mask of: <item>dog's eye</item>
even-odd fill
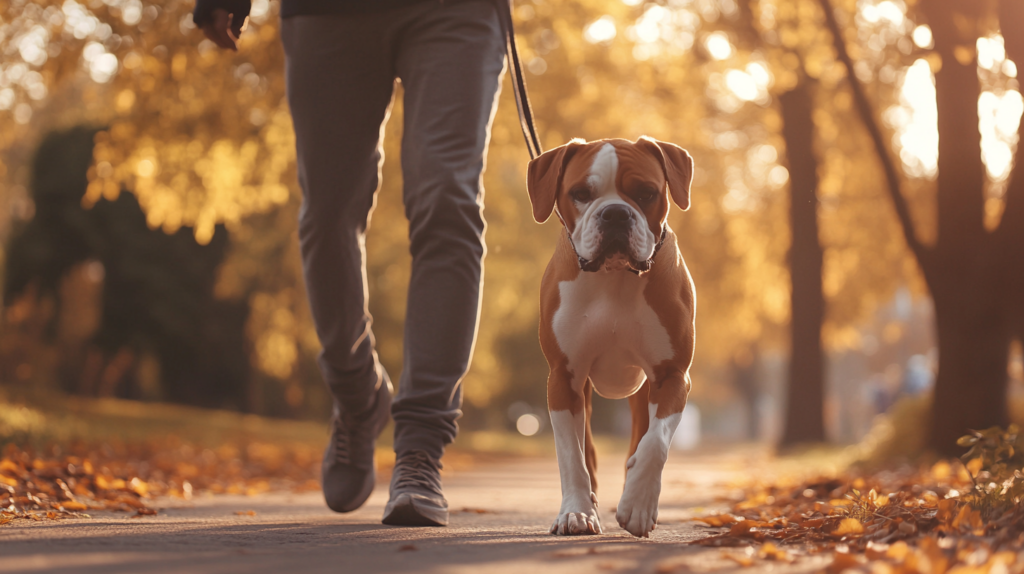
[[[575,187],[570,192],[570,197],[575,201],[583,203],[591,200],[592,196],[590,189],[586,187]]]
[[[650,202],[654,200],[658,193],[654,190],[649,188],[644,188],[639,191],[635,196],[636,201],[640,204],[645,204]]]

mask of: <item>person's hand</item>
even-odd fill
[[[241,33],[246,28],[247,17],[238,17],[221,8],[217,8],[212,11],[210,20],[201,27],[206,37],[222,48],[237,51],[237,43]]]

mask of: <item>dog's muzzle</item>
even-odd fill
[[[569,233],[569,241],[576,255],[581,270],[587,272],[596,272],[602,269],[609,257],[619,254],[628,260],[626,269],[634,274],[641,275],[651,269],[653,262],[665,239],[666,230],[663,225],[659,239],[650,258],[644,261],[636,261],[630,254],[630,235],[633,229],[635,216],[629,206],[614,204],[604,208],[600,214],[600,226],[602,238],[598,253],[594,258],[588,260],[580,256]]]

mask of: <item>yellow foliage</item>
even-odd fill
[[[826,248],[824,283],[829,302],[826,342],[841,349],[854,346],[852,326],[912,273],[885,197],[867,138],[858,124],[817,1],[754,1],[749,15],[730,3],[628,5],[617,0],[524,1],[515,3],[520,45],[544,146],[553,147],[573,138],[652,136],[688,147],[696,161],[691,212],[669,214],[699,294],[697,369],[723,363],[752,346],[779,347],[789,315],[787,175],[780,114],[773,107],[773,97],[809,77],[820,86],[816,112],[821,188],[821,239]],[[217,295],[250,302],[248,334],[254,350],[253,364],[263,373],[284,382],[298,377],[298,365],[311,363],[318,347],[305,299],[294,231],[299,202],[292,128],[286,100],[276,1],[265,14],[254,15],[236,53],[219,51],[191,24],[192,1],[145,2],[137,23],[116,3],[32,0],[17,4],[0,0],[0,47],[18,55],[50,96],[33,101],[31,81],[12,86],[15,100],[5,109],[0,89],[0,166],[7,165],[35,131],[69,123],[93,122],[107,127],[98,134],[83,206],[115,199],[123,189],[136,194],[150,227],[170,233],[189,226],[200,244],[208,242],[220,223],[231,232],[231,254],[218,273]],[[543,386],[544,366],[536,346],[537,288],[558,231],[557,221],[534,225],[524,184],[526,160],[510,87],[506,84],[493,130],[485,183],[488,251],[480,332],[474,364],[465,386],[467,401],[482,407],[513,385]],[[401,368],[402,327],[409,259],[398,166],[401,112],[401,88],[386,132],[384,177],[373,219],[368,238],[370,303],[380,356],[395,378]],[[880,66],[899,64],[889,52],[870,47],[879,30],[866,26],[849,31],[851,49]],[[587,28],[603,16],[614,22],[616,34],[611,39],[588,40]],[[44,53],[14,45],[38,27],[45,32]],[[706,41],[712,32],[724,34],[730,50],[712,58]],[[11,182],[24,175],[14,168],[0,173]],[[856,10],[854,0],[842,0],[840,10]]]

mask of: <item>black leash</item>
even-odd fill
[[[531,160],[536,158],[543,152],[535,125],[516,44],[512,12],[512,0],[494,0],[497,10],[502,30],[505,36],[507,52],[514,89],[514,93],[521,126]]]

